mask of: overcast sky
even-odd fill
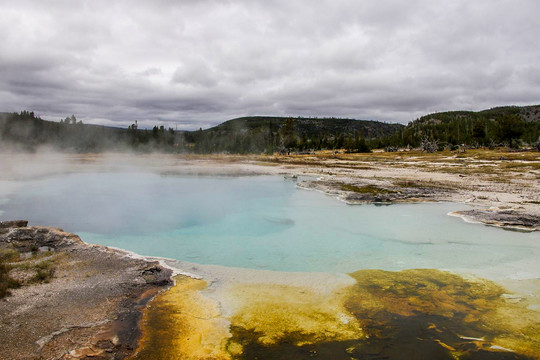
[[[126,126],[137,120],[144,126],[158,124],[185,129],[204,128],[234,117],[249,115],[331,116],[406,123],[426,113],[448,110],[479,110],[499,105],[540,104],[540,0],[455,0],[451,1],[415,0],[361,0],[213,1],[209,0],[49,1],[0,0],[0,111],[32,110],[46,119],[56,120],[72,114],[87,123]]]

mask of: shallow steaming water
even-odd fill
[[[29,219],[32,225],[56,226],[80,235],[84,241],[122,248],[144,255],[167,257],[189,262],[285,271],[315,271],[348,272],[369,268],[396,270],[410,268],[434,268],[456,270],[478,270],[495,272],[504,265],[506,275],[527,277],[537,275],[533,269],[523,268],[535,264],[539,253],[539,233],[520,233],[465,222],[458,218],[445,215],[450,211],[465,209],[466,205],[447,203],[410,204],[384,206],[351,206],[317,192],[298,189],[293,182],[270,176],[244,177],[209,177],[167,176],[148,173],[77,173],[24,182],[0,198],[0,219]]]

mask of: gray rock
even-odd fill
[[[472,210],[458,211],[457,214],[473,219],[489,225],[494,225],[504,227],[518,227],[533,231],[540,229],[540,217],[535,215],[523,213],[522,212],[506,210],[500,211],[477,209]]]

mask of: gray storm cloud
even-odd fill
[[[0,111],[33,110],[44,118],[57,120],[73,113],[85,122],[125,126],[137,120],[146,127],[157,123],[189,129],[210,126],[233,117],[247,115],[334,116],[406,123],[425,113],[455,109],[478,110],[498,105],[539,103],[540,85],[540,51],[536,39],[540,31],[540,2],[534,0],[510,1],[363,1],[345,0],[323,1],[155,1],[24,1],[0,3],[0,105]]]

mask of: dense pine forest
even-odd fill
[[[14,148],[24,151],[34,151],[44,145],[60,151],[89,152],[116,151],[136,151],[143,152],[158,151],[174,153],[233,153],[240,154],[257,153],[299,153],[325,149],[343,149],[348,152],[367,152],[375,148],[382,148],[390,151],[405,147],[419,148],[430,151],[463,147],[494,147],[503,146],[517,148],[540,146],[540,105],[523,107],[512,106],[495,108],[478,112],[459,111],[430,114],[411,122],[407,126],[373,121],[332,118],[247,117],[230,120],[212,128],[193,131],[177,131],[157,125],[150,129],[139,129],[135,123],[126,129],[84,124],[73,115],[57,122],[43,120],[30,111],[23,111],[19,113],[0,113],[0,148]]]

